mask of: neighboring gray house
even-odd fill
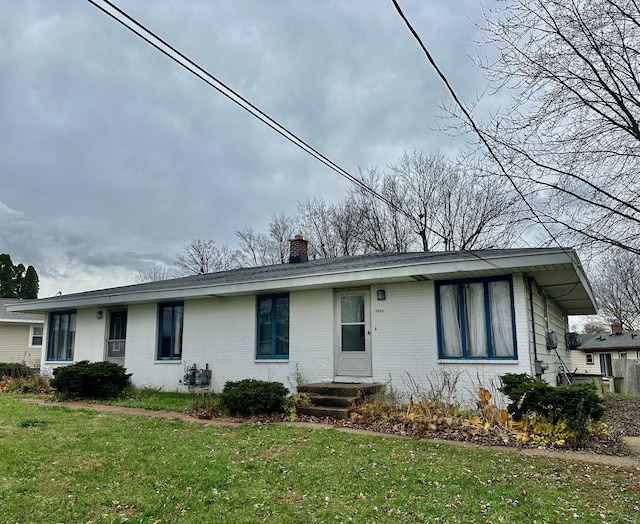
[[[425,387],[448,374],[459,375],[458,400],[472,399],[479,385],[491,385],[504,372],[539,374],[543,379],[555,384],[559,368],[557,353],[547,348],[548,332],[556,333],[559,355],[566,355],[567,315],[595,314],[593,295],[575,252],[563,249],[522,249],[449,252],[387,253],[307,261],[306,241],[299,237],[292,241],[292,258],[289,264],[235,270],[46,298],[9,307],[14,312],[44,313],[46,349],[41,360],[45,370],[81,360],[122,362],[138,386],[162,387],[167,390],[185,389],[183,379],[187,367],[211,368],[213,389],[220,391],[226,381],[248,378],[277,380],[294,390],[299,381],[374,382],[390,383],[395,389],[407,391],[411,384]]]
[[[613,323],[611,333],[589,334],[579,334],[580,345],[572,350],[572,365],[577,374],[596,374],[611,378],[614,374],[614,362],[619,359],[640,359],[640,332],[636,331],[628,332],[623,332],[619,324]]]
[[[44,315],[22,312],[15,312],[7,311],[6,304],[15,303],[17,299],[0,299],[0,362],[8,363],[23,362],[29,366],[36,368],[40,366],[42,355],[43,337]]]

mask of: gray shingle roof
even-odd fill
[[[521,272],[532,278],[571,314],[595,314],[595,302],[575,251],[558,248],[528,248],[522,249],[488,250],[445,252],[383,253],[315,260],[294,264],[284,264],[240,269],[84,292],[45,298],[27,306],[15,306],[18,311],[48,311],[82,307],[97,307],[156,301],[181,300],[189,298],[235,294],[260,294],[315,287],[331,287],[360,286],[420,280],[436,280],[495,276]]]
[[[0,299],[0,322],[5,321],[20,322],[18,321],[31,322],[43,322],[44,318],[43,314],[38,314],[19,312],[10,312],[6,310],[5,305],[8,304],[15,303],[19,300],[15,299]]]
[[[558,250],[541,248],[489,250],[446,252],[383,253],[312,260],[295,264],[281,264],[266,266],[236,269],[227,271],[190,276],[166,280],[64,295],[64,298],[86,298],[117,293],[171,290],[212,285],[220,283],[237,283],[272,280],[281,278],[310,276],[319,274],[334,273],[443,261],[468,260],[475,260],[487,257],[493,258],[501,255],[543,254]]]
[[[595,351],[618,350],[640,350],[640,332],[634,331],[632,332],[625,332],[618,334],[603,333],[601,334],[580,334],[582,345],[578,348],[583,351]]]

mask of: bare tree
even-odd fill
[[[295,220],[283,214],[273,216],[269,223],[269,233],[271,241],[272,241],[277,252],[277,263],[285,263],[288,261],[290,250],[290,240],[296,232],[297,226]]]
[[[368,229],[365,235],[373,249],[404,251],[411,248],[424,251],[441,250],[448,251],[506,247],[514,242],[520,232],[522,219],[521,204],[516,194],[507,187],[500,179],[463,169],[452,163],[441,153],[430,155],[420,151],[404,152],[398,162],[390,165],[389,172],[381,176],[376,169],[371,170],[365,180],[369,183],[375,183],[377,188],[394,206],[367,199],[366,195],[359,191],[359,199],[369,209],[364,214]]]
[[[507,94],[514,97],[511,104],[495,114],[487,125],[476,130],[482,148],[499,167],[498,171],[519,189],[548,231],[558,237],[568,236],[585,244],[602,242],[636,253],[640,253],[640,105],[640,4],[633,0],[509,0],[504,7],[489,12],[485,18],[485,43],[491,60],[481,62],[496,90],[492,95]],[[467,112],[463,117],[467,124],[473,125]]]
[[[276,264],[287,263],[289,255],[289,241],[294,236],[296,229],[293,219],[282,214],[271,217],[268,228],[268,233],[261,233],[257,232],[252,228],[245,228],[235,233],[240,242],[240,255],[244,265],[253,267]]]
[[[234,250],[227,246],[217,247],[213,240],[192,239],[191,243],[184,246],[184,250],[176,256],[176,264],[180,272],[185,275],[203,274],[220,271],[223,271],[236,268],[240,266],[240,254],[238,250]]]
[[[377,252],[406,252],[415,247],[414,235],[412,231],[411,224],[400,208],[386,205],[360,186],[356,186],[350,191],[355,203],[359,210],[359,216],[362,221],[362,226],[360,230],[366,249]],[[394,177],[384,175],[376,166],[366,171],[360,169],[357,176],[366,186],[371,188],[391,202],[399,202],[401,193],[398,182]]]
[[[592,273],[592,283],[600,308],[600,314],[609,324],[614,321],[618,321],[626,331],[640,328],[640,256],[630,252],[621,250],[614,250],[602,255],[597,263],[592,263],[595,267]]]
[[[167,280],[173,278],[173,274],[171,270],[165,266],[160,264],[153,264],[145,269],[137,272],[136,279],[137,284],[143,283]]]
[[[609,332],[610,327],[606,325],[602,318],[597,317],[589,320],[583,324],[581,328],[581,332],[588,334],[592,334],[605,333]]]
[[[239,249],[241,258],[244,265],[250,267],[256,267],[275,264],[279,262],[276,251],[274,249],[274,244],[267,234],[257,232],[252,228],[248,227],[235,232],[235,234],[240,243]]]
[[[364,244],[362,240],[361,229],[360,209],[352,198],[348,197],[338,204],[328,204],[321,198],[316,197],[302,202],[298,202],[298,208],[300,219],[300,227],[309,243],[310,255],[322,258],[332,258],[360,254],[364,252]]]

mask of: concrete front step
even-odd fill
[[[385,386],[381,384],[369,383],[316,383],[300,385],[297,389],[299,393],[307,393],[311,400],[312,405],[297,408],[300,414],[322,418],[348,419],[350,409],[366,401],[372,396],[383,393]]]
[[[321,418],[330,418],[340,420],[347,420],[349,417],[349,408],[343,407],[339,407],[321,406],[311,405],[296,408],[299,414]]]
[[[310,394],[309,393],[312,405],[334,407],[348,408],[358,404],[360,400],[360,397],[333,396],[328,396],[314,394]]]
[[[316,394],[322,396],[345,397],[355,397],[362,398],[383,392],[385,387],[383,384],[371,383],[344,383],[326,382],[322,383],[302,384],[297,387],[297,391],[312,394]]]

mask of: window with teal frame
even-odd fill
[[[159,304],[159,322],[158,341],[157,360],[180,360],[182,356],[183,323],[184,313],[184,302],[175,303]]]
[[[436,286],[436,302],[439,357],[449,359],[517,359],[515,323],[512,282],[510,278],[485,279],[438,282]]]
[[[256,357],[259,359],[289,359],[289,294],[279,294],[277,295],[257,296],[257,352]]]

